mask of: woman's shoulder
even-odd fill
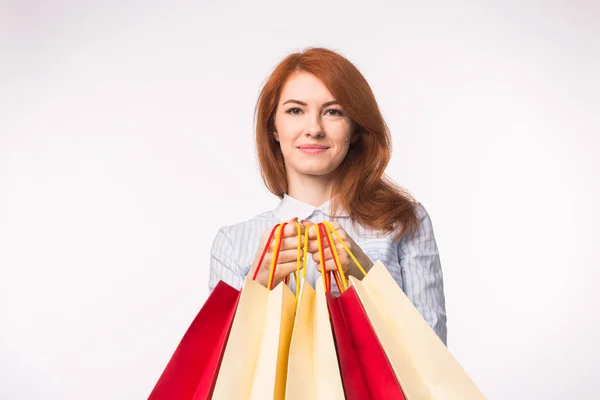
[[[414,207],[415,213],[418,219],[420,220],[428,216],[428,214],[427,210],[423,204],[421,202],[415,201],[414,203]]]
[[[402,238],[407,240],[412,239],[421,239],[425,235],[429,235],[433,233],[433,226],[430,215],[427,209],[421,202],[415,201],[413,204],[414,215],[416,216],[416,224],[414,232],[405,232]]]

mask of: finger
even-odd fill
[[[340,224],[336,222],[330,222],[329,224],[332,226],[339,236],[343,239],[347,236],[345,232]],[[309,239],[316,239],[317,237],[317,231],[318,227],[319,226],[315,225],[309,228]],[[329,227],[330,226],[325,225],[325,228],[333,240],[337,235],[334,235],[331,231]],[[323,241],[327,242],[325,238],[326,234],[327,233],[323,233],[322,235]]]
[[[337,271],[338,269],[336,263],[335,264],[334,260],[328,260],[325,264],[326,271]]]
[[[273,280],[273,287],[277,286],[277,284],[287,276],[298,270],[298,266],[297,261],[280,263],[278,260],[275,273]],[[265,285],[268,281],[270,274],[271,261],[268,264],[264,263],[262,268],[259,272],[257,280],[264,281]]]
[[[297,237],[298,233],[298,227],[295,222],[297,222],[297,218],[295,218],[289,222],[288,223],[285,227],[283,231],[283,237]],[[303,232],[303,228],[301,225],[301,235]]]
[[[281,241],[280,251],[290,250],[291,249],[296,249],[297,251],[298,245],[298,240],[297,236],[293,236],[295,237],[284,238],[282,242]],[[277,241],[273,240],[270,247],[270,252],[274,252],[276,248],[275,246],[276,242]],[[302,250],[303,243],[301,240],[300,245],[300,246]]]
[[[325,257],[325,261],[335,260],[342,265],[346,265],[352,262],[351,258],[349,256],[345,250],[340,246],[336,246],[336,253],[331,252],[329,248],[324,251]],[[316,252],[312,253],[314,261],[320,260],[320,252]]]
[[[308,238],[311,239],[317,239],[317,233],[318,225],[315,224],[308,227],[308,233],[309,231]]]
[[[281,251],[277,260],[278,264],[280,263],[293,262],[291,261],[297,262],[298,258],[298,251],[293,249],[290,250],[282,251]]]
[[[328,271],[336,271],[338,270],[335,262],[333,261],[335,260],[329,260],[325,262],[325,270]],[[321,271],[321,264],[319,263],[316,264],[316,268],[320,273]]]
[[[277,263],[293,262],[297,262],[298,258],[298,252],[297,248],[281,251],[277,257]],[[265,256],[262,263],[261,268],[268,270],[270,269],[273,260],[276,256],[274,252],[268,252]],[[299,255],[302,256],[302,251]]]
[[[297,271],[297,263],[295,262],[288,262],[286,263],[278,263],[277,266],[276,271],[276,275],[278,279],[282,280],[287,276],[288,276],[296,271]]]
[[[319,264],[321,259],[320,253],[318,251],[316,252],[311,253],[311,256],[313,260],[316,264]]]
[[[317,239],[311,240],[309,239],[307,250],[310,253],[318,253],[319,251],[319,247]],[[327,241],[322,238],[321,245],[324,251],[328,251],[329,247]]]
[[[318,243],[318,239],[310,240],[310,238],[308,244],[307,248],[307,252],[314,253],[319,251]],[[330,250],[329,241],[325,238],[323,236],[321,243],[322,246],[325,252],[330,252]],[[334,241],[333,244],[335,246],[338,253],[339,255],[340,251],[345,252],[344,247],[340,244],[336,242],[333,238],[330,238]]]
[[[297,234],[297,227],[294,221],[298,218],[294,218],[289,221],[285,222],[285,227],[281,231],[281,224],[277,224],[276,226],[271,227],[264,231],[262,237],[266,240],[275,228],[272,241],[273,243],[278,236],[285,237],[289,237]]]
[[[308,221],[303,220],[302,225],[303,229],[303,233],[305,233],[307,229],[308,230],[310,239],[316,239],[317,237],[318,225],[319,224]]]
[[[312,254],[313,253],[317,253],[319,252],[317,240],[309,240],[307,248],[307,252]]]
[[[329,223],[337,235],[332,232],[331,231],[331,236],[336,239],[337,239],[338,234],[342,240],[346,240],[348,236],[347,234],[341,225],[337,222],[331,222]]]
[[[329,248],[325,248],[327,249],[323,249],[324,256],[326,261],[332,259],[333,259],[333,255]],[[321,258],[321,253],[320,251],[316,251],[311,253],[315,262],[319,262],[316,260],[320,260]]]

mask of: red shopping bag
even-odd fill
[[[348,399],[387,399],[404,400],[405,396],[382,347],[371,325],[354,288],[350,288],[337,298],[328,293],[328,301],[336,343],[344,387]]]
[[[212,397],[230,332],[239,302],[241,292],[220,280],[215,287],[204,305],[186,332],[150,395],[148,400],[208,400]],[[259,264],[261,264],[269,248],[270,244],[279,225],[275,225],[272,231],[262,254]],[[273,278],[274,268],[272,268],[269,284]],[[276,265],[279,250],[274,260]],[[257,271],[252,279],[256,279]]]
[[[356,353],[353,349],[353,341],[346,327],[343,313],[338,302],[331,294],[327,294],[327,300],[335,341],[344,389],[347,399],[353,400],[356,399],[370,399],[369,393],[365,382],[365,378],[361,370],[361,364]]]
[[[212,398],[212,393],[235,312],[240,292],[222,281],[219,281],[186,332],[150,395],[148,400],[203,400]]]
[[[404,400],[405,396],[383,349],[373,329],[366,313],[354,288],[344,289],[345,281],[342,286],[339,281],[342,274],[337,255],[329,232],[324,224],[319,224],[319,232],[326,239],[340,274],[336,279],[341,295],[335,298],[331,293],[327,293],[327,299],[336,345],[340,367],[346,398],[350,400],[385,399]],[[324,260],[324,252],[320,255]]]

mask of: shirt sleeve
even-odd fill
[[[447,321],[441,264],[438,250],[434,235],[432,223],[426,209],[418,202],[417,207],[417,216],[419,220],[419,227],[414,235],[405,235],[399,240],[398,247],[399,262],[401,269],[404,292],[424,318],[429,324],[444,344],[447,344]]]
[[[235,251],[229,239],[221,227],[218,232],[212,244],[210,261],[209,284],[209,294],[213,290],[217,283],[221,280],[233,287],[241,290],[245,277],[240,274],[241,269],[235,257]]]

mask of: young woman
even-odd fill
[[[446,344],[446,317],[441,264],[430,218],[424,207],[384,175],[391,154],[391,138],[371,89],[364,77],[352,63],[338,53],[322,48],[312,48],[287,56],[274,70],[262,90],[256,106],[256,145],[263,180],[270,191],[282,200],[277,207],[239,224],[223,227],[219,230],[212,246],[209,285],[211,291],[220,279],[239,290],[247,274],[259,269],[257,280],[266,286],[274,243],[261,265],[257,265],[272,228],[281,222],[301,221],[303,226],[329,220],[364,268],[369,269],[377,260],[381,260],[402,289],[441,339]],[[274,284],[280,282],[294,271],[297,265],[297,224],[288,224],[284,231]],[[307,265],[307,278],[314,288],[320,262],[315,227],[310,227],[308,252],[312,253]],[[363,278],[342,246],[336,243],[340,262],[346,274]],[[326,254],[325,266],[327,270],[335,270],[330,249]]]

